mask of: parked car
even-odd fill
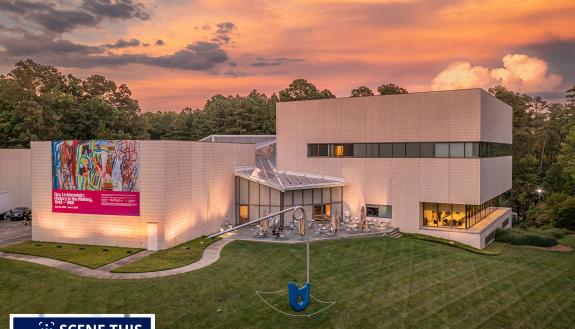
[[[31,209],[26,207],[17,207],[5,213],[4,217],[5,219],[9,219],[13,221],[30,221],[32,220]]]

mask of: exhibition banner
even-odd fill
[[[68,141],[52,141],[52,212],[87,214],[140,216],[140,209],[139,181],[140,175],[139,142],[130,140],[70,140]]]

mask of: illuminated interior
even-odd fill
[[[329,220],[337,212],[338,218],[342,218],[343,210],[343,187],[335,187],[313,188],[295,190],[290,190],[282,192],[264,185],[240,177],[236,177],[236,198],[237,214],[236,224],[239,224],[297,205],[303,206],[307,214],[310,214],[314,220]],[[287,213],[277,218],[285,225],[289,224],[292,219],[292,213]]]
[[[239,205],[239,221],[240,223],[244,223],[248,221],[249,219],[249,206],[247,205]]]
[[[479,205],[452,204],[438,203],[423,203],[422,220],[422,225],[430,227],[461,229],[466,229],[471,227],[493,212],[497,207],[497,197]]]
[[[344,146],[342,145],[336,145],[335,148],[335,152],[334,152],[336,157],[342,157],[344,154]]]

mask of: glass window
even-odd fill
[[[353,144],[335,144],[334,147],[334,156],[339,157],[344,157],[353,156]]]
[[[319,144],[318,147],[318,155],[324,157],[330,156],[329,155],[329,144]]]
[[[270,203],[270,198],[269,200],[270,194],[270,188],[266,186],[262,185],[260,187],[260,205],[269,205]]]
[[[465,148],[464,143],[450,143],[450,148],[449,153],[450,157],[464,157],[465,155]]]
[[[323,203],[330,203],[331,201],[330,189],[328,188],[323,188],[322,191],[322,197]]]
[[[434,157],[434,143],[420,143],[420,150],[419,148],[420,153],[420,157],[425,158],[430,158]]]
[[[452,224],[451,226],[455,228],[466,228],[466,212],[465,205],[463,204],[454,204],[453,207],[452,220]]]
[[[449,227],[451,224],[452,216],[451,218],[452,205],[450,204],[439,204],[438,207],[439,217],[439,221],[438,225],[442,227]]]
[[[249,221],[249,209],[248,205],[239,205],[239,222],[240,224]]]
[[[303,201],[305,205],[309,205],[312,204],[312,190],[303,190]]]
[[[497,197],[482,204],[478,205],[452,204],[423,203],[422,222],[423,226],[434,226],[453,229],[467,229],[471,227],[482,220],[497,209]]]
[[[284,205],[286,208],[292,206],[293,204],[293,191],[287,191],[285,192],[284,193]]]
[[[375,158],[379,156],[379,151],[378,153],[379,145],[380,144],[367,144],[366,149],[366,156],[370,158]]]
[[[419,158],[420,154],[420,147],[419,143],[406,143],[406,157],[411,158]]]
[[[396,158],[404,158],[405,156],[405,143],[393,143],[393,157]]]
[[[435,203],[424,203],[423,206],[423,226],[438,226],[438,218],[437,204]]]
[[[366,216],[369,217],[378,217],[379,215],[379,209],[377,206],[371,205],[367,205],[366,208]]]
[[[313,192],[313,203],[316,204],[321,204],[322,202],[322,190],[320,189],[314,189]]]
[[[335,187],[331,188],[331,195],[332,199],[331,202],[341,202],[342,200],[342,187]]]
[[[344,154],[344,150],[343,145],[334,145],[334,149],[333,153],[335,157],[343,157]]]
[[[379,217],[386,218],[392,218],[392,206],[386,205],[380,205],[379,208]]]
[[[331,205],[327,204],[322,204],[324,205],[317,205],[313,206],[313,219],[316,220],[328,220],[330,219],[331,211]]]
[[[241,178],[239,180],[239,203],[246,204],[250,203],[249,202],[249,191],[248,193],[249,187],[249,181],[245,179]]]
[[[249,219],[251,220],[259,218],[259,205],[249,205],[249,209],[248,211],[249,215]],[[267,207],[266,208],[267,210]]]
[[[314,157],[318,156],[318,144],[308,144],[308,157]]]
[[[385,158],[389,158],[393,157],[393,148],[391,143],[387,143],[383,144],[379,144],[379,157]]]
[[[449,157],[449,143],[435,143],[435,146],[434,151],[435,157],[441,158],[444,157]]]
[[[294,190],[293,193],[293,201],[294,205],[303,205],[303,191],[301,190]]]
[[[353,155],[354,157],[365,158],[366,156],[366,144],[353,144]]]
[[[367,205],[366,206],[366,216],[369,217],[392,218],[392,206],[388,205],[375,205],[369,204]]]
[[[249,183],[249,195],[250,201],[249,199],[249,204],[254,205],[259,205],[260,201],[259,200],[259,187],[260,185],[258,183],[251,181]],[[257,216],[257,212],[253,214],[256,214]]]
[[[479,157],[479,143],[474,142],[472,143],[465,143],[465,157]]]
[[[270,201],[270,205],[275,206],[280,206],[280,198],[281,192],[272,188],[271,190],[270,188],[270,197],[271,197]]]

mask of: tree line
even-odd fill
[[[17,63],[12,71],[0,77],[0,148],[26,148],[34,140],[73,139],[152,139],[197,140],[212,134],[275,134],[275,104],[282,102],[316,99],[336,98],[327,88],[322,90],[304,79],[296,79],[286,88],[269,96],[254,89],[247,96],[217,95],[210,98],[201,109],[186,108],[179,112],[163,111],[142,113],[138,103],[132,96],[130,89],[124,84],[118,84],[100,75],[94,75],[83,80],[69,74],[65,75],[53,67],[26,60]],[[541,98],[511,91],[501,86],[489,89],[490,93],[513,108],[513,188],[499,200],[504,205],[511,206],[521,219],[534,226],[551,226],[575,229],[575,86],[566,91],[565,101],[561,103],[547,102]],[[390,82],[375,88],[380,95],[409,93],[405,89]],[[373,96],[375,91],[366,86],[359,86],[350,92],[351,97]],[[543,202],[539,204],[539,188]]]

